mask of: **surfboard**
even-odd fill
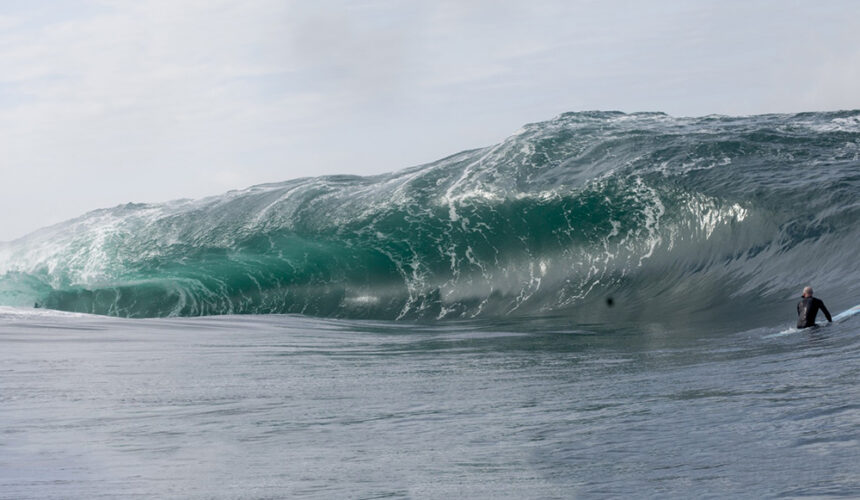
[[[860,314],[860,303],[832,317],[833,323],[838,323],[846,320],[856,315]],[[785,330],[772,334],[764,336],[764,338],[770,338],[779,337],[804,330],[806,329],[799,329],[792,327]],[[825,321],[817,323],[819,327],[831,324]]]
[[[840,322],[845,320],[855,315],[860,314],[860,303],[838,314],[832,318],[834,322]]]

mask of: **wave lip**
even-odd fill
[[[847,260],[858,240],[860,213],[860,111],[743,117],[676,118],[660,113],[587,112],[562,114],[550,121],[526,125],[502,143],[486,148],[462,152],[433,163],[375,177],[329,176],[262,185],[199,200],[181,200],[163,204],[129,204],[89,213],[0,246],[0,304],[133,317],[287,313],[356,318],[449,318],[560,314],[582,321],[661,321],[671,317],[742,315],[748,322],[784,302],[805,282],[825,283],[835,294],[857,296],[857,272]]]

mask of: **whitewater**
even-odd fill
[[[107,498],[136,496],[175,498],[524,498],[855,497],[860,495],[859,315],[817,329],[793,330],[795,304],[804,285],[812,285],[834,314],[860,303],[856,251],[860,235],[860,110],[786,115],[674,117],[659,113],[579,112],[528,125],[497,145],[459,153],[432,163],[372,177],[324,176],[256,186],[208,198],[156,204],[133,203],[95,211],[0,245],[0,498]]]

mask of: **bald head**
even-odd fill
[[[803,297],[812,297],[813,295],[813,288],[810,286],[806,286],[803,290]]]

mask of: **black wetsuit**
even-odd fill
[[[797,328],[803,328],[815,326],[815,319],[819,309],[823,312],[828,321],[832,322],[831,315],[821,300],[813,297],[804,297],[797,305],[798,318],[797,323]]]

